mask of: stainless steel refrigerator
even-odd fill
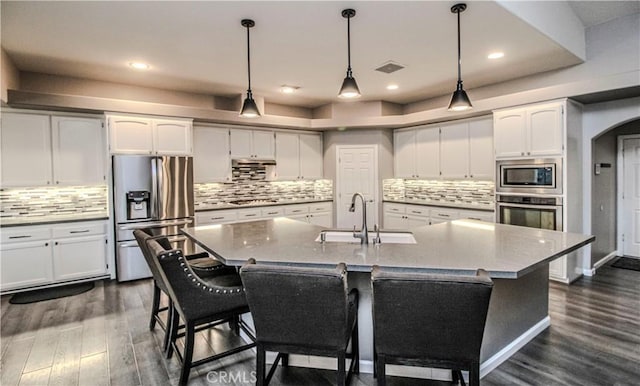
[[[162,156],[155,157],[131,155],[113,155],[114,203],[117,268],[117,281],[125,281],[151,277],[151,273],[133,235],[133,230],[141,228],[152,228],[154,235],[166,235],[175,247],[183,248],[188,254],[193,248],[192,244],[178,231],[185,226],[193,223],[194,209],[193,184],[193,166],[192,157]]]

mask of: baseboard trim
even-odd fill
[[[593,276],[595,275],[597,270],[611,260],[618,256],[618,255],[617,251],[613,251],[595,263],[591,269],[584,269],[582,273],[586,276]]]
[[[518,337],[508,345],[488,359],[481,363],[480,368],[480,377],[482,378],[508,359],[520,349],[544,330],[550,326],[550,317],[547,316],[541,320],[524,333]]]

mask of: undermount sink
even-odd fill
[[[381,244],[416,244],[416,241],[412,233],[408,232],[391,232],[381,231],[380,236]],[[321,232],[325,234],[325,242],[354,243],[360,244],[360,239],[353,237],[353,231],[349,230],[329,230]],[[376,236],[376,232],[370,231],[369,236],[369,244],[373,244],[373,241]],[[314,240],[317,242],[321,242],[321,235],[320,235]]]

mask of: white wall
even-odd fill
[[[586,233],[591,233],[592,229],[591,225],[592,219],[591,213],[592,191],[592,170],[593,164],[592,153],[593,139],[612,128],[619,126],[627,122],[640,118],[640,97],[607,102],[588,105],[584,105],[582,118],[583,134],[583,141],[582,145],[583,159],[583,201],[585,204],[583,208],[583,228]],[[591,269],[591,249],[589,245],[585,251],[583,262],[583,268],[587,270]]]

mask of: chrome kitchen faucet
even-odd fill
[[[362,217],[363,215],[362,223],[362,227],[360,232],[356,232],[356,227],[354,224],[353,237],[355,238],[359,238],[361,244],[368,244],[369,240],[368,239],[367,220],[366,211],[366,202],[364,196],[360,193],[357,192],[353,194],[352,199],[351,205],[348,212],[355,212],[355,206],[356,198],[360,197],[362,204]]]

